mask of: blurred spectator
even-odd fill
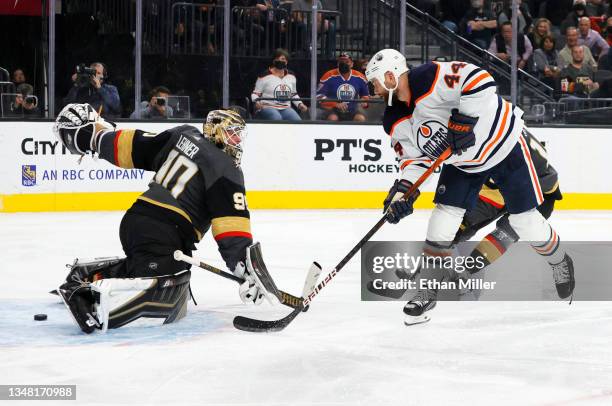
[[[555,40],[552,35],[548,35],[543,38],[542,47],[534,50],[534,60],[535,70],[538,77],[541,80],[545,83],[554,88],[556,78],[558,78],[560,71],[560,60],[559,53],[556,48]]]
[[[597,59],[598,59],[603,55],[607,53],[610,46],[608,44],[599,33],[591,29],[590,21],[588,17],[581,17],[579,20],[579,30],[578,45],[584,45],[590,49],[592,55]]]
[[[40,117],[40,111],[37,98],[33,94],[33,87],[26,83],[22,83],[16,88],[17,95],[15,96],[15,100],[11,105],[11,115],[27,118],[31,118]]]
[[[578,96],[585,96],[599,88],[599,85],[593,81],[594,71],[591,67],[584,63],[584,52],[586,48],[579,45],[577,45],[571,48],[572,60],[570,64],[560,72],[560,77],[562,81],[566,79],[569,83],[568,89],[564,89],[562,84],[562,91]]]
[[[311,24],[311,20],[313,0],[294,0],[291,5],[291,10],[292,18],[295,23],[296,31],[297,48],[308,54],[309,53],[310,39],[308,35],[309,29],[309,24]],[[334,20],[326,19],[323,13],[317,13],[317,33],[324,36],[325,40],[323,50],[328,57],[333,57],[336,46],[336,30]],[[316,0],[317,10],[323,10],[323,6],[320,0]]]
[[[430,15],[435,17],[436,5],[438,2],[438,0],[407,0],[407,2],[422,11]]]
[[[587,0],[586,9],[587,14],[591,16],[600,16],[606,13],[606,7],[605,5],[606,1],[602,0]]]
[[[492,12],[484,7],[484,0],[471,0],[471,8],[469,9],[460,23],[460,31],[462,36],[481,48],[488,49],[490,45],[493,36],[497,27],[497,22]]]
[[[324,98],[345,100],[366,99],[369,97],[369,92],[366,78],[363,74],[353,69],[353,61],[350,55],[346,53],[339,55],[337,68],[328,71],[321,77],[317,94],[317,98]],[[365,121],[365,114],[359,107],[364,108],[368,107],[367,103],[361,103],[360,107],[357,102],[341,102],[321,102],[322,111],[318,118],[331,121]]]
[[[517,17],[518,25],[518,33],[528,34],[530,30],[532,22],[532,18],[527,4],[523,4],[522,0],[518,0],[519,8]],[[505,8],[498,16],[498,24],[503,24],[503,23],[511,21],[512,17],[512,10],[511,6]]]
[[[108,75],[105,65],[99,62],[94,62],[88,68],[83,65],[77,66],[77,73],[72,74],[72,80],[74,83],[67,96],[63,100],[64,104],[75,103],[89,103],[102,117],[109,118],[119,117],[121,113],[121,106],[118,91],[116,87],[106,83]]]
[[[273,48],[278,47],[283,41],[280,37],[286,37],[287,27],[287,21],[289,17],[288,13],[285,7],[281,7],[281,0],[257,0],[257,8],[263,11],[263,15],[264,27],[269,46]]]
[[[173,114],[173,110],[171,106],[168,105],[168,98],[170,94],[170,90],[163,86],[157,86],[150,92],[150,101],[143,101],[140,106],[140,119],[161,119],[172,118]],[[139,114],[135,111],[130,115],[130,119],[137,119]]]
[[[12,76],[12,81],[16,87],[24,83],[26,83],[26,80],[24,72],[21,68],[18,68],[13,71]]]
[[[457,33],[459,29],[459,25],[465,14],[470,7],[470,0],[440,0],[439,4],[441,15],[439,19],[446,28],[453,32]]]
[[[572,63],[572,53],[571,49],[577,45],[578,45],[578,30],[574,27],[569,27],[566,32],[566,45],[559,53],[562,65],[562,68],[567,66]],[[590,50],[588,47],[583,46],[584,50],[584,63],[592,68],[596,69],[597,65],[595,59],[594,59]]]
[[[563,21],[561,25],[561,31],[566,32],[568,27],[578,27],[580,17],[587,16],[586,7],[586,0],[574,0],[574,2],[572,10]]]
[[[535,22],[533,31],[527,35],[531,42],[534,49],[542,48],[544,38],[548,36],[553,36],[551,29],[551,24],[549,20],[545,18],[540,18]]]
[[[365,71],[368,63],[369,62],[369,58],[362,58],[357,61],[354,66],[354,69],[365,75]]]
[[[604,36],[608,45],[612,47],[612,16],[608,18],[606,22],[606,27],[604,32]]]
[[[598,69],[612,71],[612,51],[609,51],[608,53],[600,58]]]
[[[301,120],[300,116],[291,107],[291,98],[299,98],[296,88],[296,79],[292,72],[288,71],[287,66],[289,58],[288,52],[282,49],[277,49],[271,66],[258,77],[253,91],[251,96],[252,100],[255,104],[255,118],[266,120]],[[303,112],[307,111],[307,107],[302,101],[293,101],[296,107]],[[259,100],[260,98],[273,99],[275,100]]]
[[[221,12],[217,12],[215,6],[218,0],[188,0],[182,2],[182,7],[175,17],[174,28],[175,39],[178,43],[174,45],[187,48],[192,40],[196,53],[204,53],[213,54],[217,51],[215,45],[219,42],[222,35],[223,23],[223,17]],[[205,1],[207,4],[200,4]]]
[[[495,36],[488,51],[496,56],[509,64],[511,62],[512,30],[512,24],[508,20],[501,25],[500,33]],[[518,61],[517,65],[519,69],[524,69],[529,59],[533,52],[533,47],[527,36],[519,32],[517,40],[517,53]]]
[[[564,20],[568,15],[572,9],[573,5],[573,0],[546,0],[544,8],[545,13],[544,15],[552,24],[552,30],[556,33],[565,32],[565,30],[560,30],[559,28]]]

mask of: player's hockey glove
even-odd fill
[[[73,103],[64,107],[57,118],[53,130],[56,135],[64,146],[73,154],[83,155],[91,151],[95,152],[96,148],[97,136],[105,131],[114,129],[115,125],[102,119],[91,105]]]
[[[402,197],[409,189],[412,185],[412,183],[405,179],[395,180],[395,181],[384,201],[384,211],[387,221],[392,224],[396,224],[403,218],[413,213],[413,206],[414,202],[418,197],[420,193],[418,190],[406,200]]]
[[[459,113],[458,109],[453,109],[448,124],[448,137],[451,150],[453,154],[461,155],[464,152],[470,147],[475,145],[475,135],[473,130],[479,118],[469,116]]]
[[[233,271],[234,275],[244,279],[245,281],[240,285],[239,290],[239,295],[243,303],[247,304],[252,303],[259,306],[264,299],[264,294],[247,268],[243,262],[238,262],[236,266]]]

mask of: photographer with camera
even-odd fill
[[[163,86],[157,86],[150,93],[151,97],[149,102],[143,101],[140,106],[140,119],[161,119],[172,118],[173,114],[173,111],[172,107],[168,105],[168,98],[170,94],[170,90]],[[137,119],[138,117],[137,111],[135,111],[130,115],[130,119]]]
[[[38,107],[38,102],[37,97],[33,95],[33,86],[23,83],[17,86],[15,99],[10,107],[11,115],[26,118],[31,118],[40,117],[40,110]]]
[[[99,62],[94,62],[88,68],[83,64],[76,66],[76,73],[71,76],[74,83],[68,94],[64,99],[64,104],[77,103],[89,103],[102,117],[109,118],[116,118],[120,116],[121,112],[121,105],[117,87],[106,83],[108,75],[105,65]]]

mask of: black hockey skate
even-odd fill
[[[98,293],[91,290],[87,282],[76,282],[65,283],[56,290],[76,323],[81,329],[85,333],[89,334],[102,327],[98,320],[95,308],[98,299],[95,297]]]
[[[65,288],[69,287],[71,283],[78,282],[92,282],[98,279],[103,278],[114,277],[117,270],[121,266],[124,259],[119,257],[102,257],[91,260],[75,259],[72,265],[68,264],[65,266],[71,269],[66,277],[66,281],[59,288]],[[57,295],[59,294],[58,290],[53,290],[48,293]]]
[[[404,322],[404,324],[408,326],[416,324],[426,323],[430,320],[430,316],[427,313],[435,307],[437,302],[437,291],[432,289],[423,289],[418,291],[414,297],[405,305],[403,311],[406,316]]]
[[[552,268],[554,280],[558,295],[560,298],[564,299],[572,296],[575,287],[574,268],[573,261],[569,255],[565,254],[563,260],[557,264],[550,264]]]

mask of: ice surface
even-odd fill
[[[191,305],[187,317],[174,325],[158,326],[159,321],[147,320],[102,335],[82,336],[62,305],[47,292],[59,284],[67,271],[64,265],[77,257],[119,255],[118,227],[122,214],[117,212],[83,213],[0,214],[0,241],[2,248],[0,296],[0,384],[77,384],[77,404],[114,405],[440,405],[612,405],[612,304],[599,302],[546,302],[445,302],[438,305],[429,324],[404,327],[400,302],[359,302],[359,261],[356,257],[313,302],[312,308],[281,333],[258,335],[235,330],[230,323],[235,314],[275,317],[289,313],[283,308],[247,308],[240,303],[235,284],[204,271],[193,271],[192,288],[200,306]],[[253,211],[253,234],[261,242],[266,263],[280,288],[299,295],[308,265],[315,259],[326,269],[332,268],[379,218],[379,211],[350,210],[342,211]],[[612,212],[556,212],[551,221],[564,240],[612,240]],[[376,240],[420,240],[425,234],[428,211],[419,211],[397,226],[384,225]],[[200,245],[198,255],[213,265],[223,265],[209,235]],[[48,313],[48,321],[33,322],[35,313]]]

